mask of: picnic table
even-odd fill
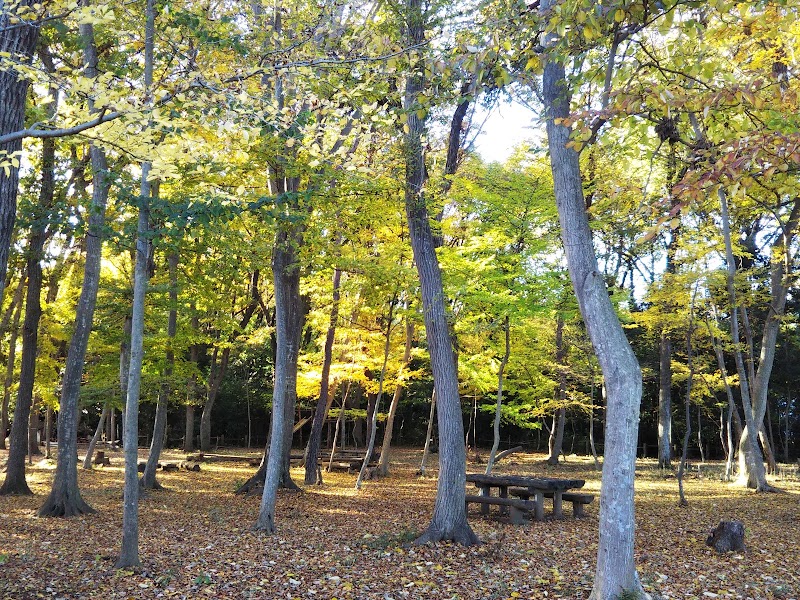
[[[578,479],[566,479],[546,478],[506,475],[467,474],[466,481],[475,484],[480,490],[480,495],[467,495],[466,502],[480,504],[481,514],[488,514],[490,505],[498,505],[502,515],[509,512],[513,523],[524,523],[526,515],[533,513],[535,520],[540,521],[544,518],[544,497],[553,498],[553,517],[563,518],[562,501],[570,501],[573,505],[573,513],[575,517],[583,515],[583,506],[593,501],[593,496],[588,494],[572,493],[568,491],[584,487],[585,481]],[[497,488],[498,494],[492,495],[492,488]]]

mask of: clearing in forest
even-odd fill
[[[326,599],[445,598],[450,599],[587,598],[591,588],[597,541],[598,501],[588,505],[584,519],[547,520],[519,526],[480,517],[476,507],[469,508],[470,522],[484,544],[469,549],[448,544],[414,547],[407,543],[428,524],[435,495],[435,477],[416,478],[421,450],[394,450],[392,476],[367,483],[359,493],[353,489],[356,473],[324,473],[325,485],[307,487],[303,493],[279,492],[277,534],[270,537],[249,530],[257,518],[259,498],[234,496],[233,490],[255,470],[243,462],[208,462],[199,473],[182,471],[158,474],[167,491],[152,492],[140,505],[142,567],[135,571],[113,570],[121,536],[122,453],[111,452],[111,466],[79,473],[84,498],[98,510],[97,514],[64,520],[36,518],[36,512],[48,493],[54,465],[43,460],[29,469],[28,479],[36,497],[0,498],[0,598],[19,600],[31,598],[305,598]],[[679,508],[675,477],[658,469],[653,460],[640,460],[637,466],[637,564],[645,588],[656,598],[800,598],[800,564],[796,555],[800,542],[800,482],[794,469],[786,468],[775,482],[786,494],[756,494],[719,482],[720,464],[694,465],[686,479],[689,508]],[[585,492],[599,493],[600,476],[588,458],[571,456],[566,464],[547,468],[543,455],[517,454],[496,466],[495,472],[586,479]],[[728,517],[745,522],[747,551],[719,556],[704,544],[709,529]],[[469,472],[482,472],[484,465],[468,464]],[[183,455],[167,453],[164,461],[180,460]],[[230,454],[246,454],[245,449],[231,449]],[[301,470],[294,470],[296,481],[302,481]]]

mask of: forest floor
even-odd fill
[[[587,506],[587,518],[543,521],[517,526],[480,516],[470,507],[469,522],[484,543],[466,548],[447,543],[417,547],[408,544],[429,522],[435,495],[435,454],[426,478],[416,476],[421,450],[405,449],[393,452],[393,472],[388,478],[365,482],[361,492],[354,491],[355,474],[324,473],[325,485],[307,487],[303,493],[279,492],[276,535],[268,536],[250,530],[257,516],[260,498],[234,496],[235,488],[255,471],[245,462],[206,462],[199,473],[184,471],[158,474],[167,490],[152,493],[140,503],[140,569],[114,570],[121,538],[122,452],[111,452],[111,466],[79,472],[81,492],[98,513],[70,519],[36,518],[36,512],[48,493],[55,465],[45,459],[29,467],[28,478],[35,497],[0,497],[0,598],[12,600],[40,598],[203,598],[427,599],[586,598],[590,593],[597,548],[598,501]],[[653,460],[640,460],[636,470],[636,560],[643,585],[655,598],[673,599],[704,598],[800,598],[800,484],[795,466],[787,466],[773,482],[787,493],[755,494],[720,482],[721,464],[693,465],[685,483],[689,507],[677,506],[677,481],[672,473],[659,470]],[[598,494],[601,479],[590,458],[573,456],[557,467],[546,467],[541,454],[513,454],[498,465],[495,472],[586,479],[585,491]],[[738,518],[745,523],[747,552],[718,555],[704,544],[707,534],[722,519]],[[181,460],[182,454],[169,451],[163,460]],[[470,463],[469,472],[482,472],[485,465]],[[293,470],[296,481],[302,481],[302,470]],[[244,449],[229,449],[230,454],[247,454]]]

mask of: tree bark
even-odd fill
[[[172,377],[175,361],[173,346],[177,330],[178,283],[177,279],[178,265],[178,256],[177,251],[171,250],[167,257],[169,273],[169,297],[170,305],[168,317],[167,337],[166,364],[163,375],[163,381],[159,392],[151,444],[147,462],[140,483],[142,489],[163,489],[156,479],[156,471],[165,440],[169,399],[172,391]]]
[[[594,585],[590,598],[594,600],[610,600],[625,592],[645,596],[636,571],[634,559],[634,477],[640,404],[642,388],[641,371],[611,303],[603,277],[598,267],[585,209],[578,154],[566,145],[570,142],[570,128],[556,121],[569,117],[571,92],[568,87],[564,66],[554,57],[548,57],[543,75],[543,94],[552,173],[564,247],[574,290],[605,379],[607,395],[605,446],[600,504],[599,541]],[[539,5],[545,14],[552,4],[546,0]]]
[[[564,406],[566,399],[566,366],[565,364],[566,352],[563,341],[563,332],[564,324],[563,315],[558,315],[556,334],[556,360],[559,370],[559,406],[553,418],[553,424],[550,433],[548,446],[549,450],[549,455],[546,461],[549,465],[557,465],[559,461],[559,457],[563,452],[563,444],[566,410]]]
[[[89,444],[86,455],[84,459],[83,466],[83,470],[92,470],[92,461],[97,442],[98,442],[102,434],[103,429],[106,424],[109,408],[108,402],[103,407],[95,432]]]
[[[49,212],[54,203],[55,169],[55,140],[44,140],[42,147],[41,184],[38,202],[31,223],[27,254],[28,283],[25,313],[22,329],[22,350],[19,385],[10,439],[10,445],[5,480],[0,490],[0,495],[19,494],[27,495],[32,494],[25,480],[25,456],[30,447],[29,424],[35,379],[39,323],[41,315],[41,291],[43,282],[42,263],[44,256],[44,245],[48,235]],[[5,278],[6,262],[0,263],[0,278]],[[2,81],[7,75],[0,73],[0,103],[3,92]],[[2,196],[5,174],[0,176],[0,194]],[[3,199],[0,195],[0,213],[2,209]],[[0,245],[4,241],[0,234]]]
[[[116,569],[139,566],[139,526],[138,503],[139,494],[138,475],[138,419],[143,351],[145,300],[148,284],[148,266],[150,255],[149,230],[149,217],[152,187],[149,178],[152,165],[148,160],[141,164],[141,177],[134,275],[134,292],[131,325],[130,362],[126,400],[123,444],[125,459],[122,538],[120,555],[115,565]],[[150,104],[153,80],[155,13],[154,0],[147,0],[145,11],[144,52],[144,90],[146,104]]]
[[[488,459],[485,474],[490,474],[496,460],[500,441],[500,426],[502,411],[503,389],[503,380],[504,372],[510,356],[510,327],[508,315],[505,315],[503,327],[505,344],[505,351],[498,370],[498,387],[496,405],[493,427],[493,445]],[[563,321],[560,317],[559,324],[563,325]],[[562,425],[562,440],[563,438],[563,423]]]
[[[672,419],[671,394],[672,381],[671,362],[671,342],[666,331],[662,331],[659,349],[659,391],[658,414],[658,463],[660,468],[671,468]]]
[[[3,34],[0,38],[0,51],[23,63],[27,63],[31,60],[39,38],[40,24],[29,19],[17,20],[16,13],[24,8],[32,8],[38,0],[22,0],[12,5],[4,2],[0,7],[0,30]],[[0,169],[0,304],[3,300],[9,254],[15,226],[19,175],[19,167],[11,165],[8,169]],[[6,67],[0,71],[0,135],[16,132],[24,128],[26,102],[29,85],[29,79],[12,68]],[[22,146],[21,139],[0,145],[0,151],[8,156],[17,158]]]
[[[16,353],[16,344],[21,314],[23,295],[25,291],[25,282],[26,278],[23,272],[12,302],[12,304],[9,308],[13,313],[10,331],[8,357],[4,382],[2,405],[0,412],[0,449],[6,449],[5,439],[9,421],[8,421],[10,393],[15,365]]]
[[[355,485],[355,489],[359,490],[366,474],[373,452],[377,426],[377,417],[383,393],[384,382],[390,349],[391,333],[393,325],[394,311],[397,300],[396,292],[391,299],[386,320],[385,340],[383,361],[381,371],[379,377],[379,385],[378,392],[375,399],[369,421],[369,435],[365,455]]]
[[[66,360],[58,413],[58,460],[55,475],[49,496],[39,510],[39,516],[65,517],[95,512],[82,498],[78,487],[77,468],[77,429],[79,417],[79,397],[85,358],[92,326],[101,271],[102,239],[109,188],[108,169],[105,152],[93,144],[89,149],[93,174],[93,190],[88,219],[88,229],[85,242],[86,254],[82,287],[76,310],[75,324]],[[87,66],[85,70],[87,77],[96,77],[98,73],[98,59],[92,24],[80,25],[80,30],[84,45],[84,56]]]
[[[331,406],[334,397],[329,393],[331,361],[339,310],[341,271],[335,267],[333,277],[333,291],[332,296],[333,300],[324,349],[320,389],[320,394],[315,409],[311,432],[305,452],[305,475],[304,482],[308,485],[322,482],[317,480],[319,452],[321,443],[322,428]]]
[[[410,321],[406,320],[406,337],[403,364],[398,375],[398,381],[394,392],[386,422],[381,450],[381,454],[378,469],[378,474],[384,476],[388,474],[393,427],[396,413],[404,388],[400,378],[404,370],[408,368],[411,358],[411,350],[413,338],[413,325]]]
[[[477,543],[478,539],[467,522],[465,499],[466,456],[457,371],[445,310],[442,280],[424,192],[426,178],[422,140],[424,125],[417,112],[419,96],[425,88],[424,69],[421,64],[414,64],[406,82],[404,105],[408,116],[404,138],[405,176],[405,204],[411,243],[420,283],[426,332],[438,405],[439,447],[439,473],[436,498],[431,522],[415,543],[419,544],[449,539],[467,546]],[[406,42],[411,46],[421,46],[425,41],[425,20],[421,0],[405,0]]]
[[[302,314],[299,289],[300,277],[298,250],[302,243],[302,225],[280,222],[272,257],[276,310],[276,326],[277,348],[275,362],[271,441],[267,463],[265,483],[258,518],[254,528],[270,534],[275,532],[275,508],[278,487],[289,484],[285,479],[292,433],[292,420],[296,398],[296,385]]]
[[[196,375],[194,371],[191,375],[187,384],[187,399],[185,421],[184,444],[184,451],[188,453],[194,450],[195,391],[196,389]],[[190,362],[196,370],[198,365],[200,349],[197,344],[193,344],[190,348]],[[192,302],[192,313],[191,324],[193,332],[196,334],[199,327],[199,319],[195,311],[195,306]]]

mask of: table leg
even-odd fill
[[[553,513],[555,518],[563,518],[562,505],[562,491],[555,491],[553,497]]]
[[[499,486],[499,497],[504,498],[508,498],[508,486]],[[509,512],[509,507],[500,505],[499,510],[500,515],[507,515]]]
[[[534,500],[535,504],[534,513],[534,517],[536,521],[542,521],[544,518],[544,507],[543,509],[544,497],[543,492],[536,490],[534,493]]]
[[[487,486],[480,486],[480,496],[490,496],[491,494],[490,492],[491,488]],[[489,515],[489,504],[480,504],[480,513],[483,515]]]

